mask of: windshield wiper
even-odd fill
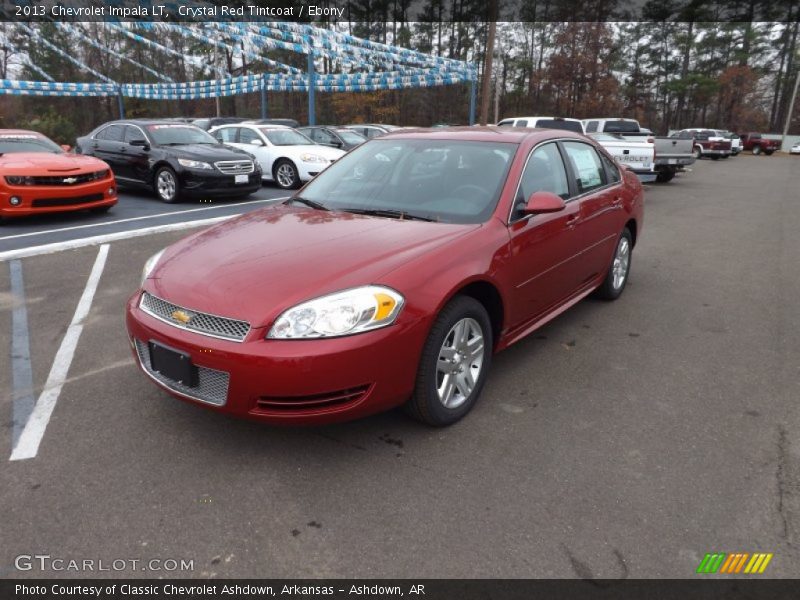
[[[391,209],[377,209],[355,208],[341,208],[340,211],[363,215],[384,217],[391,218],[395,218],[401,220],[413,220],[429,222],[435,222],[439,220],[437,219],[403,211]]]
[[[322,203],[299,196],[295,196],[286,200],[285,204],[296,202],[303,204],[317,210],[329,211],[330,209]]]

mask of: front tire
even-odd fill
[[[109,206],[94,207],[94,208],[89,209],[91,213],[96,214],[103,214],[108,213],[111,208],[110,204]]]
[[[160,168],[156,173],[154,183],[156,194],[163,202],[171,204],[178,201],[180,192],[180,185],[177,177],[173,169],[165,166]]]
[[[276,163],[273,169],[273,178],[278,187],[285,189],[294,189],[299,187],[300,181],[298,170],[294,163],[288,159],[279,159]]]
[[[614,256],[606,277],[602,284],[597,291],[597,295],[601,298],[607,300],[616,300],[623,292],[628,279],[631,263],[633,244],[632,234],[626,226],[619,237]]]
[[[482,304],[473,298],[465,296],[457,296],[447,304],[437,317],[424,346],[419,365],[414,393],[405,408],[412,417],[426,424],[437,427],[448,426],[463,418],[475,405],[487,378],[491,363],[493,344],[491,324],[487,311]]]
[[[760,155],[762,150],[760,146],[754,146],[752,149],[752,154],[754,155]]]

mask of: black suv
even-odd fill
[[[165,120],[118,120],[101,125],[86,136],[77,139],[76,152],[102,159],[110,165],[119,185],[134,185],[153,189],[162,201],[172,203],[183,197],[244,197],[261,188],[262,173],[260,167],[250,154],[243,150],[223,145],[208,133],[191,124]]]

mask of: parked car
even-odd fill
[[[315,142],[319,144],[335,147],[347,151],[357,146],[366,141],[366,138],[352,129],[344,127],[324,126],[311,126],[309,127],[300,127],[298,130]]]
[[[621,136],[625,139],[635,141],[643,138],[652,141],[655,153],[654,164],[654,169],[657,174],[656,180],[663,183],[671,181],[679,170],[694,163],[696,159],[693,150],[693,139],[672,138],[663,136],[655,136],[650,129],[642,128],[636,119],[624,118],[593,118],[582,121],[587,134],[603,132]]]
[[[772,155],[776,151],[780,149],[780,141],[771,139],[765,138],[760,133],[751,132],[740,134],[743,151],[751,151],[753,155],[758,155],[762,153],[768,156]]]
[[[173,203],[184,197],[244,197],[261,188],[261,169],[247,152],[222,145],[212,136],[195,125],[165,120],[119,120],[104,124],[77,140],[77,152],[105,160],[111,167],[120,184],[150,188],[164,202]]]
[[[277,186],[284,189],[293,189],[310,180],[345,153],[341,150],[317,144],[297,130],[281,126],[271,125],[254,125],[244,123],[237,125],[224,125],[214,129],[210,132],[219,142],[251,153],[260,164],[263,180],[274,181]]]
[[[800,154],[800,142],[797,142],[791,146],[790,151],[789,149],[789,154]]]
[[[239,123],[246,121],[248,119],[241,117],[211,117],[209,118],[200,118],[194,119],[190,122],[203,130],[208,131],[214,127],[219,126],[224,124]]]
[[[694,156],[697,159],[707,156],[714,160],[721,158],[728,158],[732,152],[732,145],[731,140],[721,135],[716,130],[697,128],[689,128],[673,133],[670,137],[678,139],[693,139]]]
[[[719,134],[731,141],[731,152],[733,156],[737,156],[742,150],[742,142],[741,138],[738,134],[728,131],[720,131]]]
[[[435,427],[452,424],[470,412],[487,381],[493,355],[528,335],[592,292],[612,301],[623,293],[643,219],[643,191],[634,173],[620,167],[597,143],[579,134],[546,130],[468,128],[402,132],[371,140],[348,153],[285,202],[246,214],[181,240],[151,257],[145,265],[141,287],[128,301],[126,323],[135,360],[150,380],[174,396],[223,413],[281,424],[317,424],[361,417],[405,404],[412,416]]]
[[[654,169],[655,153],[655,146],[651,138],[644,138],[633,140],[626,139],[619,134],[598,133],[586,134],[602,145],[615,160],[636,174],[640,181],[644,183],[656,181],[658,174]]]
[[[580,120],[571,118],[540,116],[532,117],[516,117],[503,119],[496,125],[502,127],[523,127],[538,128],[557,129],[571,131],[578,133],[583,133],[583,128]]]
[[[247,120],[243,122],[250,124],[263,125],[280,125],[292,128],[296,128],[300,127],[300,123],[296,119],[282,118],[266,118],[262,119],[257,119]]]
[[[10,217],[19,217],[43,213],[62,212],[88,209],[92,212],[102,213],[107,211],[118,202],[116,183],[108,164],[98,159],[68,153],[69,147],[59,145],[38,132],[19,129],[0,129],[0,223]]]
[[[364,137],[370,139],[374,137],[379,137],[391,131],[400,128],[397,126],[392,125],[370,124],[352,124],[350,125],[345,125],[344,127],[355,131]]]

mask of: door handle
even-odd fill
[[[615,196],[613,201],[613,205],[615,206],[619,206],[622,202],[623,199],[622,196]]]
[[[574,215],[567,215],[565,223],[568,228],[572,228],[576,226],[578,219],[578,215],[576,214],[572,214]]]

